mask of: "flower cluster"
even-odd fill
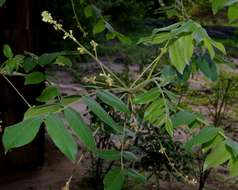
[[[50,13],[47,11],[43,11],[41,15],[42,17],[43,22],[50,23],[48,24],[53,24],[55,30],[63,30],[63,29],[62,26],[63,28],[62,24],[58,23],[57,21],[53,20],[53,18],[51,14],[52,13]]]
[[[42,19],[44,22],[52,24],[54,21],[51,15],[52,14],[47,11],[43,11],[41,15],[42,17]]]
[[[73,31],[71,30],[68,31],[70,32],[65,32],[64,37],[63,35],[63,39],[67,39],[69,36],[69,38],[73,38]]]
[[[84,77],[83,80],[84,82],[89,83],[96,84],[96,76],[92,76],[90,77]]]
[[[107,86],[112,86],[113,84],[113,79],[112,79],[110,74],[100,73],[100,76],[105,78],[105,82],[109,85]]]
[[[93,49],[95,52],[98,45],[98,43],[96,43],[93,39],[90,43],[93,48]]]
[[[78,50],[80,54],[85,54],[85,48],[79,47],[76,49]]]
[[[190,184],[193,185],[197,184],[197,180],[194,178],[192,178],[192,179],[187,176],[185,176],[185,181]]]

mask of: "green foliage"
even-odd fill
[[[5,150],[5,152],[7,152],[12,149],[15,148],[23,146],[30,143],[35,137],[37,134],[40,128],[43,118],[41,117],[34,117],[36,118],[31,118],[23,121],[5,129],[3,139],[2,139]]]
[[[225,7],[228,2],[228,0],[212,0],[212,9],[214,14],[215,14],[221,9]]]
[[[62,54],[61,52],[57,52],[55,53],[45,53],[41,55],[38,59],[38,64],[43,67],[53,62],[58,56],[62,55]]]
[[[68,122],[70,126],[76,133],[80,139],[89,150],[94,151],[96,150],[96,144],[92,133],[88,126],[85,123],[79,113],[73,110],[73,109],[68,108],[64,110],[64,114],[66,119]]]
[[[238,143],[229,138],[224,135],[223,131],[218,128],[214,127],[207,127],[203,129],[196,135],[190,140],[186,143],[185,148],[190,149],[194,146],[202,146],[203,151],[208,153],[205,159],[204,165],[203,169],[206,170],[213,167],[216,167],[228,161],[228,167],[230,172],[233,176],[237,175],[237,172],[235,171],[237,155],[238,155],[237,147]]]
[[[6,0],[0,0],[0,7],[1,7],[5,4]]]
[[[232,158],[234,159],[230,159],[228,166],[229,170],[230,173],[228,173],[232,176],[238,176],[238,169],[237,171],[238,164],[238,160],[235,158],[236,159]]]
[[[206,127],[199,132],[199,133],[186,143],[185,147],[187,148],[185,149],[190,149],[195,145],[201,145],[208,142],[212,140],[218,135],[219,129],[216,128],[211,126],[212,127]]]
[[[145,183],[147,179],[146,178],[145,176],[139,173],[135,170],[131,169],[129,169],[125,172],[127,172],[128,177],[136,181],[136,182],[140,182]]]
[[[161,51],[151,63],[144,68],[134,81],[124,81],[122,77],[118,76],[98,59],[97,48],[98,44],[93,40],[85,46],[76,36],[73,31],[64,29],[61,23],[54,20],[50,13],[46,11],[42,14],[43,21],[53,25],[53,27],[63,33],[64,37],[73,41],[77,46],[77,52],[81,57],[85,54],[94,60],[101,69],[101,75],[84,79],[91,84],[84,87],[86,91],[79,95],[65,97],[61,95],[58,89],[53,86],[47,86],[37,100],[45,104],[38,106],[32,106],[25,112],[23,121],[5,129],[3,136],[3,143],[6,151],[23,146],[31,142],[36,135],[43,121],[46,126],[47,132],[57,147],[72,161],[76,161],[78,147],[75,138],[79,139],[83,144],[82,159],[84,152],[89,151],[92,157],[97,159],[101,169],[100,178],[103,182],[105,190],[118,190],[122,189],[127,178],[142,182],[146,182],[146,177],[134,170],[135,161],[138,161],[137,154],[145,153],[153,161],[154,171],[162,169],[162,165],[166,165],[167,170],[173,170],[177,172],[176,167],[172,164],[166,151],[177,147],[173,141],[174,129],[184,125],[192,128],[197,125],[204,127],[185,144],[185,148],[190,151],[196,146],[201,148],[205,156],[204,171],[228,162],[228,166],[231,175],[237,175],[236,171],[238,155],[238,143],[227,137],[220,128],[212,126],[197,114],[180,108],[178,97],[176,93],[179,82],[186,84],[191,74],[199,70],[208,78],[213,81],[217,80],[219,75],[217,65],[220,54],[226,56],[226,50],[222,44],[213,40],[199,23],[189,19],[185,9],[178,13],[182,21],[163,28],[155,29],[151,35],[140,39],[138,44],[157,46]],[[1,74],[13,74],[22,66],[26,72],[25,77],[25,85],[40,83],[48,79],[45,74],[34,70],[38,67],[45,67],[51,64],[55,64],[59,66],[69,66],[73,63],[67,56],[68,52],[43,53],[40,57],[30,53],[25,56],[14,55],[10,47],[6,44],[3,49],[4,54],[7,59],[3,64]],[[103,11],[93,4],[89,4],[86,0],[71,4],[77,24],[77,28],[88,43],[88,38],[104,36],[108,39],[116,38],[126,44],[131,44],[131,39],[116,31],[104,16]],[[218,0],[220,1],[211,1],[214,13],[220,10],[224,7],[232,5],[227,12],[231,21],[237,20],[233,1]],[[86,106],[91,117],[89,125],[84,122],[84,115],[69,107],[79,101]],[[89,33],[85,32],[85,28],[81,24],[78,15],[85,18],[84,22],[88,22]],[[162,70],[158,64],[168,58],[171,65]],[[174,157],[178,157],[182,146],[178,147],[179,152],[173,151],[168,152]],[[166,149],[162,144],[165,139],[167,144]],[[182,2],[178,7],[185,8]],[[81,7],[80,11],[75,8]],[[152,158],[153,153],[157,156]],[[140,148],[146,149],[142,152]],[[147,145],[153,149],[148,149]],[[186,159],[181,162],[186,163]]]
[[[120,151],[112,150],[98,150],[96,154],[97,154],[97,156],[103,159],[108,160],[115,160],[113,161],[117,160],[120,160],[121,158],[121,153]]]
[[[219,143],[213,148],[211,152],[206,158],[204,165],[204,170],[208,170],[207,169],[212,167],[216,167],[222,164],[231,158],[231,156],[224,142],[220,142],[222,143]]]
[[[116,132],[117,132],[121,133],[123,129],[122,128],[122,127],[113,120],[109,115],[97,102],[92,99],[93,98],[88,97],[84,96],[86,97],[83,97],[83,102],[88,106],[90,110],[104,122],[108,125]]]
[[[77,145],[75,141],[69,132],[65,129],[63,121],[59,116],[53,114],[49,114],[51,115],[48,115],[45,121],[46,128],[49,135],[55,144],[60,150],[62,152],[71,160],[74,161],[76,161],[77,148]]]
[[[100,91],[97,93],[97,97],[103,101],[105,103],[115,108],[117,111],[122,112],[129,114],[130,112],[130,111],[127,107],[125,103],[119,99],[119,98],[108,91]]]
[[[171,64],[175,66],[178,72],[183,73],[184,70],[186,65],[188,65],[193,53],[193,40],[192,35],[187,35],[182,37],[181,37],[177,40],[170,46],[169,47],[169,54],[171,62]]]
[[[237,15],[238,7],[238,1],[234,0],[211,0],[213,13],[215,14],[219,11],[225,8],[226,7],[228,7],[228,18],[230,22],[233,22],[237,20],[238,18],[238,13]]]
[[[217,67],[215,63],[209,56],[210,55],[204,54],[206,55],[199,56],[195,61],[197,66],[206,77],[213,81],[216,81],[218,78],[218,72]]]
[[[59,96],[59,92],[58,88],[53,86],[48,86],[50,87],[47,87],[43,90],[41,94],[37,99],[38,101],[42,102],[46,102],[53,99],[58,96]]]
[[[147,37],[141,38],[138,43],[157,45],[165,44],[165,46],[162,50],[166,52],[168,48],[168,50],[171,63],[176,69],[179,73],[183,74],[186,65],[191,65],[191,59],[194,54],[194,49],[197,48],[207,49],[209,53],[211,60],[213,60],[215,56],[215,52],[214,48],[218,49],[221,53],[226,54],[226,50],[222,44],[211,39],[208,35],[205,29],[198,23],[192,20],[188,20],[183,22],[179,22],[163,28],[155,29],[151,36]],[[212,72],[216,72],[216,68],[212,68]],[[212,76],[212,80],[216,77]],[[206,67],[203,71],[208,69]]]
[[[122,169],[120,168],[113,168],[115,169],[111,169],[107,174],[104,179],[104,190],[121,190],[123,186],[124,182],[124,174]]]
[[[181,111],[173,115],[171,119],[173,124],[174,128],[178,127],[182,125],[189,125],[196,121],[197,117],[195,114],[187,111]]]
[[[93,29],[93,33],[94,35],[102,32],[105,30],[105,26],[104,21],[103,19],[100,19],[96,24]]]
[[[149,173],[154,176],[162,180],[167,181],[171,181],[175,180],[178,181],[183,180],[181,174],[188,175],[186,176],[194,175],[196,171],[196,167],[194,167],[195,161],[192,155],[183,148],[183,144],[175,141],[171,139],[160,130],[153,130],[149,129],[151,134],[141,139],[140,146],[143,150],[141,154],[142,158],[140,162],[140,165],[145,173]],[[179,168],[180,174],[177,174],[176,169]],[[160,187],[159,183],[155,186]],[[168,157],[169,159],[165,158]]]
[[[56,64],[60,66],[67,66],[65,65],[69,66],[72,66],[72,63],[70,59],[64,56],[60,55],[58,56],[57,57],[55,63]]]
[[[5,44],[3,47],[3,52],[5,57],[9,59],[12,58],[13,58],[13,53],[9,45]]]
[[[52,104],[46,104],[39,106],[30,107],[25,113],[24,115],[24,119],[32,118],[38,116],[45,116],[50,113],[55,113],[59,111],[62,107],[60,104],[54,103],[50,103]]]
[[[43,82],[46,78],[44,74],[40,72],[33,72],[31,73],[27,75],[26,74],[25,81],[25,85],[36,84]]]
[[[234,5],[234,6],[229,7],[228,12],[228,18],[230,22],[234,22],[237,21],[238,17],[238,5]]]
[[[157,97],[161,95],[160,89],[156,87],[152,89],[151,89],[148,91],[140,94],[135,97],[133,101],[136,104],[143,104],[148,103],[155,100],[156,98],[157,100]]]

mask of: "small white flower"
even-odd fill
[[[85,54],[85,49],[80,47],[78,47],[77,50],[78,50],[80,54]]]
[[[48,11],[43,11],[41,15],[42,16],[42,20],[47,23],[53,23],[53,19],[51,15]]]

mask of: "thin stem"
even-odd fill
[[[122,137],[121,142],[121,168],[123,171],[124,167],[124,157],[123,159],[124,151],[124,146],[125,134],[126,122],[125,120],[124,124]]]
[[[73,170],[71,175],[67,181],[65,187],[69,187],[69,185],[77,169],[76,166],[78,166],[81,162],[83,159],[85,155],[82,153],[80,157],[75,164],[75,166]]]
[[[83,159],[85,155],[86,154],[82,153],[78,160],[76,162],[72,172],[71,175],[67,181],[65,185],[65,187],[68,187],[69,189],[69,185],[77,169],[77,167],[81,162]],[[94,131],[93,136],[94,138],[95,136],[100,129],[100,127],[99,127]]]
[[[78,18],[75,8],[74,0],[71,0],[71,4],[75,19],[77,23],[78,27],[81,31],[82,32],[84,37],[88,36],[87,35],[87,34],[83,28]]]
[[[26,104],[30,109],[32,106],[30,104],[19,91],[8,78],[4,75],[2,75],[4,78],[10,85],[21,98]]]
[[[169,42],[168,40],[166,44],[162,49],[161,47],[161,51],[158,57],[158,61],[155,62],[147,78],[148,79],[150,79],[159,62],[163,55],[167,52],[167,47]]]
[[[157,56],[151,64],[145,68],[145,69],[138,77],[132,84],[130,88],[133,88],[136,84],[144,75],[154,64],[155,62],[159,61],[158,58],[160,56]]]
[[[96,57],[86,48],[80,43],[77,39],[70,35],[69,37],[78,45],[79,45],[79,46],[81,49],[82,47],[85,52],[87,54],[94,60],[99,64],[104,74],[105,72],[105,70],[113,76],[122,86],[126,87],[128,86],[115,75],[117,74],[114,74],[114,72],[106,66]],[[68,33],[63,29],[60,30],[63,31],[64,33]]]
[[[163,55],[167,52],[167,47],[169,42],[168,40],[166,44],[162,49],[161,47],[161,51],[159,55],[153,60],[151,64],[146,67],[146,68],[133,83],[130,88],[133,88],[136,84],[144,75],[148,70],[152,67],[152,68],[149,75],[148,74],[147,80],[150,79],[153,73],[153,72],[158,64]]]
[[[169,117],[169,110],[165,96],[163,91],[161,87],[157,81],[155,79],[154,82],[160,90],[164,103],[166,114],[166,119],[170,118]]]

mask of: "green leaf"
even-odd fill
[[[132,43],[131,39],[129,37],[122,34],[118,32],[115,33],[117,37],[120,41],[122,43],[127,45],[131,45]]]
[[[214,14],[215,14],[220,10],[225,7],[226,3],[227,5],[227,0],[212,0],[212,9]]]
[[[9,45],[5,44],[3,47],[3,53],[5,57],[9,59],[12,58],[13,58],[13,53]]]
[[[116,150],[98,150],[96,154],[97,156],[103,159],[108,160],[120,160],[121,158],[121,152]]]
[[[87,5],[84,9],[84,14],[86,18],[88,18],[92,16],[93,16],[93,11],[91,5]]]
[[[110,170],[106,175],[103,182],[104,184],[104,190],[121,190],[123,186],[124,182],[124,175],[122,170],[120,169],[122,168],[114,168]]]
[[[5,66],[4,67],[4,71],[8,73],[9,74],[10,74],[15,71],[18,71],[19,67],[21,67],[22,62],[23,64],[23,60],[24,58],[19,56],[19,57],[14,56],[16,57],[9,59],[4,62]]]
[[[218,134],[215,138],[203,144],[202,145],[202,149],[203,153],[206,153],[215,147],[216,147],[216,145],[224,141],[224,137],[222,135]]]
[[[228,12],[228,18],[230,22],[233,22],[237,20],[238,18],[238,6],[236,5],[229,7]]]
[[[209,37],[205,29],[201,27],[198,27],[192,34],[194,39],[195,39],[197,44],[201,44],[199,43],[201,42]]]
[[[211,153],[209,153],[205,160],[204,165],[204,170],[206,170],[213,167],[216,167],[222,164],[227,161],[227,160],[231,158],[231,156],[229,152],[226,147],[224,140],[223,142],[219,143],[216,147],[212,149]]]
[[[158,34],[157,34],[147,37],[140,38],[140,39],[137,44],[142,44],[140,43],[155,45],[163,43],[167,41],[171,38],[171,33],[160,33]]]
[[[238,157],[238,143],[235,141],[229,138],[227,138],[226,141],[226,145],[231,148],[234,155],[234,157]]]
[[[143,104],[151,102],[160,97],[161,93],[159,88],[155,87],[156,88],[150,89],[150,90],[140,94],[136,96],[133,100],[134,103],[137,104]]]
[[[40,128],[41,124],[43,120],[41,117],[36,117],[38,118],[31,118],[27,120],[21,122],[6,128],[5,128],[3,136],[3,144],[6,152],[13,148],[15,148],[23,146],[29,143],[34,139],[38,132]]]
[[[43,102],[48,102],[46,101],[51,100],[53,99],[59,95],[59,91],[57,87],[52,86],[48,86],[50,87],[47,87],[43,90],[41,94],[37,99],[38,101]]]
[[[157,100],[151,103],[146,109],[144,115],[144,120],[147,121],[151,121],[149,122],[154,123],[158,118],[159,117],[163,114],[164,114],[165,110],[164,109],[164,103],[163,99],[158,99],[160,100]]]
[[[196,119],[196,115],[193,114],[193,113],[186,111],[181,111],[172,116],[171,121],[172,119],[173,127],[175,128],[182,125],[189,125],[195,121]]]
[[[86,96],[82,98],[83,101],[94,114],[99,117],[102,121],[108,125],[117,132],[122,133],[123,129],[120,125],[117,124],[109,115],[96,101],[89,97],[86,97]]]
[[[238,159],[230,159],[228,164],[229,174],[230,176],[234,177],[238,176]]]
[[[43,82],[46,78],[46,77],[43,73],[39,72],[33,72],[25,76],[25,83],[24,83],[25,85],[36,84]]]
[[[26,120],[30,118],[32,118],[38,116],[44,116],[50,113],[54,113],[59,111],[62,107],[60,104],[44,104],[46,105],[34,106],[32,107],[27,110],[24,115],[24,119]]]
[[[53,53],[45,53],[41,55],[38,59],[38,64],[43,67],[54,62],[58,56],[59,56],[63,54],[63,52],[55,52]]]
[[[212,140],[213,139],[218,135],[219,129],[211,126],[212,127],[206,127],[201,130],[198,134],[194,136],[185,144],[185,148],[189,150],[191,150],[192,147],[196,145],[201,145]]]
[[[72,63],[70,59],[64,56],[60,55],[56,57],[58,58],[56,59],[55,64],[60,65],[58,66],[63,66],[67,65],[68,66],[72,66]]]
[[[139,182],[145,183],[147,179],[145,176],[137,172],[136,170],[132,169],[127,169],[126,172],[128,176],[129,177],[133,179],[134,181]]]
[[[193,36],[191,35],[185,35],[187,36],[183,36],[176,40],[173,44],[169,46],[169,55],[171,63],[177,70],[178,72],[182,74],[187,64],[188,65],[193,54],[193,50],[194,46],[193,45]]]
[[[210,56],[212,60],[215,56],[215,52],[214,49],[212,45],[208,39],[204,39],[203,42],[204,40],[204,46],[208,51],[210,55]]]
[[[109,32],[108,34],[107,32],[106,39],[109,40],[115,39],[116,35],[116,33],[114,32]]]
[[[213,41],[215,40],[210,40],[211,44],[216,48],[219,50],[225,55],[227,54],[226,51],[226,50],[223,44],[219,42]]]
[[[172,37],[173,36],[175,36],[176,37],[184,34],[191,33],[195,31],[200,27],[201,27],[200,24],[197,23],[192,20],[188,20],[188,21],[182,23],[182,25],[178,28],[171,30]]]
[[[73,138],[66,129],[65,129],[63,120],[57,116],[52,114],[48,116],[45,121],[46,128],[49,135],[55,144],[60,150],[63,153],[71,160],[74,161],[76,160],[77,149],[77,145],[74,139]]]
[[[94,25],[93,29],[93,33],[94,35],[102,32],[105,30],[105,23],[103,19],[101,19]]]
[[[93,134],[89,127],[87,126],[79,113],[74,110],[70,108],[68,108],[64,110],[64,113],[65,117],[69,124],[71,128],[75,131],[77,135],[83,143],[89,150],[94,151],[96,150],[96,145],[95,140],[93,136]]]
[[[25,59],[23,65],[25,71],[28,72],[32,71],[37,65],[38,64],[37,59],[36,59],[33,57],[28,57],[26,58]]]
[[[67,105],[73,104],[80,101],[81,100],[81,96],[77,95],[70,95],[72,96],[67,96],[62,98],[61,103],[65,106],[69,106]]]
[[[120,99],[119,98],[108,91],[104,90],[105,91],[100,91],[96,94],[98,98],[104,102],[105,103],[111,106],[117,110],[118,111],[126,113],[130,113],[130,111],[122,100]]]
[[[213,81],[217,80],[218,78],[218,72],[216,64],[211,58],[208,54],[206,54],[204,55],[199,57],[195,60],[196,64],[198,67],[206,77]]]
[[[168,133],[172,138],[173,135],[173,127],[172,122],[170,118],[167,118],[165,121],[165,128]]]
[[[0,7],[1,7],[5,4],[6,0],[0,0]]]
[[[183,22],[179,22],[174,24],[161,28],[157,28],[153,30],[152,34],[155,34],[160,32],[169,31],[173,30],[179,27],[182,23]]]
[[[129,151],[123,151],[123,157],[127,160],[131,161],[135,161],[138,160],[138,157],[133,153]]]

